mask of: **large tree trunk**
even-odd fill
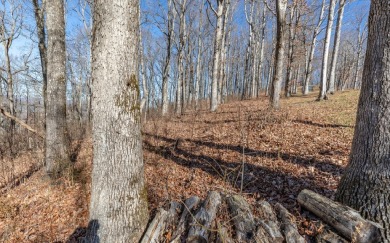
[[[139,242],[148,220],[147,200],[146,189],[144,183],[144,167],[142,153],[140,114],[140,105],[138,75],[138,39],[139,29],[138,0],[111,1],[95,0],[94,19],[94,35],[92,49],[93,107],[93,126],[94,154],[92,178],[92,188],[90,210],[90,223],[88,231],[88,242]]]
[[[359,102],[354,136],[350,158],[350,162],[342,178],[337,192],[336,199],[345,204],[352,207],[361,212],[362,216],[372,221],[380,223],[384,228],[381,233],[383,242],[390,242],[390,163],[389,159],[390,149],[390,127],[389,123],[390,119],[390,47],[390,1],[374,0],[371,3],[371,7],[369,19],[369,30],[366,57],[364,67],[361,92]]]
[[[218,88],[219,76],[220,60],[221,54],[220,56],[222,45],[221,47],[223,35],[222,37],[223,27],[223,11],[224,5],[223,0],[217,0],[218,6],[216,13],[217,23],[217,25],[215,31],[213,62],[212,84],[211,91],[211,95],[210,110],[214,112],[215,111],[217,110],[218,106]]]
[[[52,0],[46,2],[48,38],[47,67],[48,77],[47,88],[46,123],[46,171],[49,176],[53,178],[59,176],[66,167],[68,167],[70,162],[68,152],[69,141],[67,135],[66,110],[66,68],[65,64],[66,60],[65,39],[64,0]]]
[[[278,109],[280,106],[280,100],[281,84],[283,76],[283,67],[285,48],[285,40],[284,36],[286,23],[286,16],[287,0],[276,0],[277,16],[277,40],[275,54],[275,61],[274,74],[271,86],[270,104],[273,109]]]
[[[334,11],[336,3],[336,0],[330,0],[330,3],[328,17],[328,21],[326,31],[326,35],[325,39],[323,52],[322,67],[321,71],[320,90],[318,100],[322,100],[327,99],[327,93],[326,95],[327,87],[326,89],[327,83],[327,78],[328,62],[330,43],[331,36],[334,17]]]
[[[340,43],[341,30],[343,18],[344,8],[345,8],[346,0],[340,0],[336,27],[336,31],[334,41],[334,46],[332,56],[331,68],[329,78],[329,86],[328,91],[331,95],[335,92],[335,88],[336,68],[337,62],[339,49]]]

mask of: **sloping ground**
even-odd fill
[[[194,195],[204,198],[209,190],[216,190],[235,193],[242,191],[248,201],[253,205],[264,199],[272,204],[278,202],[282,204],[299,217],[301,234],[312,235],[318,233],[318,225],[304,216],[300,216],[295,198],[302,189],[307,188],[329,197],[333,196],[342,172],[348,160],[355,120],[358,92],[350,91],[331,96],[331,100],[324,102],[314,102],[315,96],[295,97],[282,101],[282,110],[275,112],[267,111],[267,99],[234,102],[222,105],[217,113],[210,113],[205,110],[197,112],[188,112],[180,117],[171,117],[167,119],[149,119],[144,125],[144,151],[146,180],[148,185],[149,203],[150,210],[154,215],[155,209],[173,200],[180,201]],[[0,195],[0,241],[23,242],[65,241],[74,239],[81,235],[87,223],[88,212],[89,186],[92,156],[91,142],[88,138],[82,145],[76,162],[77,173],[53,185],[44,179],[44,171],[38,171],[22,184],[3,191]]]

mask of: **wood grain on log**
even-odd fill
[[[221,196],[218,192],[210,191],[207,197],[202,205],[196,214],[191,221],[191,226],[188,235],[187,242],[191,243],[196,242],[208,242],[210,227],[217,214],[217,212],[221,203]]]
[[[256,228],[255,221],[252,212],[248,203],[242,196],[238,195],[231,195],[233,196],[228,196],[226,200],[230,211],[232,215],[236,233],[236,239],[240,242],[246,242],[254,240],[254,235]]]
[[[276,215],[272,207],[269,203],[265,201],[262,201],[258,203],[257,212],[258,210],[259,214],[260,219],[258,221],[258,226],[256,234],[256,242],[263,243],[269,242],[276,243],[280,243],[284,242],[284,238],[280,230],[280,224],[277,219]]]
[[[164,231],[166,224],[168,216],[168,212],[161,208],[159,210],[152,221],[149,225],[140,243],[158,243],[160,242],[160,238]]]
[[[184,204],[184,208],[177,226],[172,238],[173,238],[172,243],[179,242],[181,242],[180,239],[182,235],[185,231],[186,230],[187,222],[191,213],[191,211],[197,207],[200,201],[199,197],[195,196],[194,196],[187,199],[186,200]]]
[[[283,232],[287,243],[305,243],[305,241],[303,237],[299,234],[295,221],[295,217],[291,214],[289,213],[287,209],[282,206],[281,204],[277,203],[275,206],[277,212],[281,222],[281,226],[282,232]]]
[[[303,190],[298,196],[298,202],[305,208],[333,227],[343,236],[349,240],[357,243],[362,242],[379,242],[380,236],[380,230],[381,226],[373,222],[364,219],[356,210],[340,204],[309,190]]]

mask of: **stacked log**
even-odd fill
[[[272,205],[265,201],[261,201],[256,204],[256,215],[250,205],[241,195],[227,195],[211,190],[203,202],[197,197],[191,197],[181,203],[171,202],[167,209],[160,208],[150,222],[140,243],[152,243],[163,242],[178,243],[182,242],[195,243],[211,242],[224,243],[242,242],[259,243],[303,243],[307,241],[299,234],[294,216],[280,204]],[[379,233],[380,225],[363,219],[357,211],[326,198],[308,190],[303,190],[297,198],[301,206],[317,216],[324,222],[328,224],[323,231],[315,237],[314,241],[322,243],[368,242],[379,242]]]
[[[215,191],[211,191],[202,203],[198,197],[191,197],[181,204],[176,202],[172,202],[167,210],[160,208],[151,221],[142,238],[141,243],[147,243],[168,242],[175,243],[184,242],[193,243],[212,242],[225,243],[242,242],[265,243],[272,243],[293,242],[286,238],[292,235],[298,239],[303,239],[297,231],[291,233],[290,228],[296,230],[296,226],[286,225],[286,217],[293,217],[280,205],[281,209],[277,214],[272,206],[267,201],[262,201],[258,203],[257,211],[261,217],[255,217],[252,209],[248,202],[240,195],[225,195]],[[224,222],[219,218],[228,212],[231,220]],[[225,211],[221,208],[226,205]]]

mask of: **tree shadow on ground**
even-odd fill
[[[314,175],[307,175],[297,176],[281,171],[264,166],[246,163],[244,168],[243,185],[243,193],[248,193],[253,194],[258,193],[262,198],[266,198],[270,201],[276,201],[281,203],[289,209],[296,207],[296,197],[302,189],[310,189],[319,193],[327,195],[332,195],[333,191],[328,189],[324,186],[319,185]],[[171,144],[159,146],[153,145],[150,141],[144,140],[144,149],[145,149],[177,164],[189,168],[198,168],[212,176],[224,180],[237,189],[241,189],[241,180],[242,162],[231,162],[205,155],[200,155],[192,153],[182,148],[174,139],[158,137],[158,139],[168,140]],[[229,145],[225,145],[217,146],[216,144],[212,145],[217,148],[229,148]],[[234,151],[240,150],[239,146],[231,147]],[[205,145],[203,141],[202,145]]]
[[[330,162],[324,161],[316,160],[312,158],[307,158],[303,157],[282,152],[275,152],[259,150],[256,150],[239,145],[223,144],[207,141],[188,139],[183,139],[182,141],[190,142],[198,146],[206,146],[210,148],[221,150],[225,150],[227,149],[241,154],[244,150],[246,156],[257,157],[269,158],[274,159],[280,158],[286,162],[302,166],[306,168],[310,167],[314,167],[318,170],[337,176],[341,174],[344,169],[339,165],[334,164]],[[174,143],[177,144],[180,140],[165,137],[151,134],[145,132],[144,135],[170,143]]]
[[[304,124],[306,125],[310,125],[322,128],[353,128],[355,127],[350,125],[334,124],[325,124],[317,123],[312,121],[304,120],[293,120],[293,122],[298,123]]]

